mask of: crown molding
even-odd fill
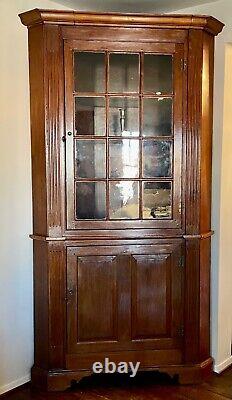
[[[222,31],[224,24],[213,17],[202,15],[170,15],[164,14],[160,15],[152,14],[134,14],[128,13],[124,14],[118,13],[96,13],[90,12],[66,11],[39,9],[35,9],[19,14],[22,23],[28,27],[31,27],[38,24],[50,24],[73,25],[125,26],[129,27],[134,26],[142,27],[165,28],[194,29],[199,29],[204,30],[215,36]]]

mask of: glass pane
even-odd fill
[[[76,145],[75,148],[76,152],[75,156],[76,168],[76,178],[106,178],[106,148],[104,140],[75,140]]]
[[[151,219],[155,218],[156,219],[171,218],[171,182],[143,182],[143,219]]]
[[[139,176],[139,140],[134,139],[122,139],[120,140],[110,140],[109,145],[109,174],[110,178],[134,178]]]
[[[104,219],[106,216],[106,186],[105,182],[76,182],[76,219]]]
[[[75,97],[75,135],[89,135],[104,136],[105,134],[106,119],[105,114],[105,98],[101,97]]]
[[[109,116],[109,134],[112,136],[139,136],[139,101],[140,100],[136,99],[114,97],[110,99],[109,105],[110,109]]]
[[[138,187],[138,182],[128,181],[119,181],[117,182],[110,182],[110,196],[109,215],[111,219],[135,219],[139,218],[139,210]]]
[[[172,98],[158,98],[154,99],[152,98],[143,99],[143,136],[168,136],[172,135]]]
[[[105,92],[105,58],[104,53],[79,52],[78,52],[74,52],[74,83],[75,91],[82,92]]]
[[[171,177],[171,143],[172,142],[167,141],[143,140],[143,177]]]
[[[139,54],[119,54],[113,53],[115,54],[110,54],[109,63],[110,68],[109,75],[109,91],[118,93],[129,92],[139,92]]]
[[[164,55],[144,54],[144,92],[153,92],[158,94],[167,93],[172,93],[172,55]]]

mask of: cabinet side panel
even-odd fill
[[[50,237],[59,237],[62,235],[61,231],[63,210],[64,206],[63,199],[63,192],[64,188],[62,174],[64,171],[62,153],[65,143],[61,140],[64,133],[63,117],[64,111],[64,104],[63,59],[63,43],[59,25],[44,26],[45,46],[44,78],[45,96],[45,124],[46,146],[47,168],[47,205],[48,233]]]
[[[33,245],[34,255],[34,326],[35,348],[35,366],[42,368],[48,368],[48,342],[49,338],[48,327],[48,319],[49,321],[48,312],[48,266],[47,247],[47,243],[44,241],[39,241],[35,240]]]
[[[46,166],[45,143],[45,123],[44,100],[44,53],[43,30],[43,26],[36,26],[29,29],[29,60],[30,82],[30,103],[31,125],[32,166],[33,201],[33,233],[39,235],[46,235],[47,227],[47,208],[46,177]]]
[[[206,360],[210,355],[210,275],[211,253],[211,238],[207,238],[200,241],[200,319],[199,346],[200,356],[201,360]]]
[[[191,30],[189,32],[189,43],[188,66],[188,111],[187,126],[186,149],[187,168],[186,173],[186,182],[188,182],[186,189],[186,234],[191,235],[197,234],[199,232],[200,194],[200,143],[201,121],[201,113],[202,109],[201,105],[202,97],[202,53],[202,39],[203,31]]]
[[[203,41],[203,58],[202,81],[202,115],[201,138],[201,193],[200,216],[200,233],[207,233],[211,228],[211,191],[212,169],[212,145],[213,111],[213,72],[214,64],[213,66],[214,46],[214,37],[204,32]]]

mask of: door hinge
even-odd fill
[[[184,59],[182,59],[182,71],[187,71],[187,61]]]
[[[178,265],[179,265],[180,268],[183,268],[185,263],[185,261],[184,263],[185,259],[183,255],[181,256],[180,256]]]
[[[180,337],[184,336],[184,327],[185,326],[181,325],[178,330],[178,336],[182,336]]]

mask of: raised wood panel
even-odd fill
[[[77,337],[78,342],[85,341],[92,341],[116,339],[115,327],[117,326],[117,297],[116,262],[115,257],[109,256],[89,256],[85,257],[78,257],[77,260]]]
[[[170,335],[171,301],[171,269],[170,254],[164,254],[160,255],[139,255],[133,256],[132,289],[132,306],[133,308],[132,319],[133,339],[150,338],[161,336]]]

